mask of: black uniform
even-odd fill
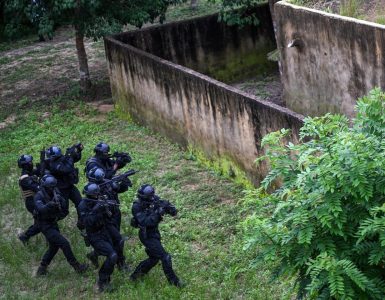
[[[119,268],[125,264],[125,259],[123,251],[124,247],[124,241],[120,233],[121,219],[121,213],[119,205],[118,193],[122,193],[128,190],[129,182],[125,181],[118,183],[113,182],[105,184],[101,183],[94,182],[100,186],[102,198],[103,197],[111,202],[117,204],[116,206],[110,206],[111,216],[105,219],[105,224],[106,228],[109,233],[113,243],[118,255],[118,259],[117,263]],[[104,183],[107,181],[105,179]],[[92,182],[92,180],[89,181]]]
[[[81,152],[74,152],[74,151],[68,155],[63,155],[57,158],[52,159],[49,161],[48,168],[50,172],[58,181],[57,186],[66,201],[65,206],[68,211],[69,204],[68,200],[70,199],[74,204],[77,210],[79,204],[82,199],[81,195],[75,184],[77,184],[79,180],[78,175],[78,169],[73,165],[81,159]],[[78,221],[78,227],[82,227]],[[78,216],[79,218],[79,211]]]
[[[168,211],[161,210],[157,204],[161,203],[165,204],[166,201],[160,200],[158,196],[154,196],[154,201],[150,201],[136,200],[133,204],[132,209],[133,219],[139,229],[139,239],[145,247],[145,250],[149,258],[141,262],[137,267],[131,277],[134,281],[135,280],[142,275],[147,273],[160,261],[161,261],[164,273],[170,283],[179,286],[180,282],[172,267],[171,255],[166,252],[161,243],[161,236],[157,226],[162,220],[162,215],[167,212],[171,215],[176,215],[177,212],[174,206],[168,204]]]
[[[113,273],[114,267],[118,259],[118,255],[109,232],[106,225],[108,223],[109,215],[107,212],[107,208],[103,206],[102,201],[84,198],[79,205],[79,209],[82,222],[85,226],[88,238],[90,243],[98,255],[106,256],[106,259],[99,271],[99,286],[106,284],[110,281],[110,275]]]
[[[105,158],[99,157],[96,155],[87,160],[86,165],[85,171],[87,175],[89,173],[91,169],[95,168],[95,167],[103,169],[105,176],[106,179],[110,179],[116,174],[117,170],[113,169],[116,162],[116,160],[109,158]],[[118,169],[122,168],[124,166],[120,165]]]
[[[28,211],[33,215],[34,219],[34,224],[29,227],[21,236],[24,241],[28,241],[28,239],[40,233],[39,227],[36,223],[36,219],[34,213],[35,208],[34,201],[34,195],[39,191],[39,187],[38,178],[36,174],[37,172],[36,170],[30,171],[23,169],[21,175],[19,179],[19,185],[21,190],[22,196],[25,202],[25,205]]]
[[[37,224],[49,243],[49,249],[44,255],[41,262],[41,266],[46,267],[50,264],[51,261],[58,251],[61,248],[68,262],[76,269],[80,266],[79,265],[72,251],[69,241],[63,236],[60,233],[57,221],[64,218],[68,215],[68,211],[64,198],[60,196],[60,191],[56,191],[59,195],[58,198],[59,206],[51,205],[53,204],[52,200],[54,196],[47,193],[43,187],[34,197],[35,208],[37,212],[36,219],[37,217]]]

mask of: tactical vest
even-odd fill
[[[19,187],[21,191],[22,198],[25,200],[27,200],[28,197],[34,197],[35,193],[34,191],[30,190],[23,190],[20,183],[22,180],[27,178],[31,176],[27,174],[23,174],[25,175],[20,176],[19,181]]]

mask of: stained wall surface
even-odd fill
[[[292,140],[297,140],[298,131],[302,124],[302,116],[270,103],[262,101],[216,80],[174,62],[169,61],[144,51],[153,49],[142,44],[140,48],[124,43],[136,39],[125,34],[121,36],[107,37],[105,43],[113,97],[122,112],[128,115],[141,124],[147,126],[168,137],[185,147],[190,146],[204,152],[206,156],[213,159],[224,158],[236,168],[244,170],[250,179],[256,183],[266,174],[267,169],[265,164],[255,166],[254,161],[261,153],[261,139],[267,133],[284,128],[292,128]],[[147,41],[151,45],[155,44],[151,37],[142,40],[143,33],[137,30],[138,40]],[[205,40],[199,40],[209,36],[195,36],[195,45],[205,44]],[[164,27],[168,28],[173,25],[164,25],[151,30],[162,31]],[[151,33],[160,38],[170,34]],[[156,44],[166,45],[167,42],[158,40]],[[172,55],[163,58],[176,59]],[[178,22],[176,26],[182,26]]]
[[[343,113],[350,117],[354,117],[354,107],[357,98],[364,96],[375,87],[385,88],[385,26],[356,19],[339,16],[289,4],[284,2],[277,2],[275,6],[275,15],[277,34],[277,42],[281,57],[281,78],[284,89],[284,100],[288,108],[305,115],[321,115],[328,112],[337,113]],[[297,39],[299,46],[288,48],[288,44]]]
[[[135,31],[125,33],[115,36],[115,39],[162,58],[184,66],[226,83],[236,82],[260,74],[267,73],[277,68],[277,64],[266,59],[267,53],[276,49],[276,45],[272,21],[268,5],[262,5],[256,10],[261,26],[246,26],[240,29],[236,26],[228,26],[222,22],[218,22],[218,14],[183,21],[170,23],[159,26],[154,26]]]

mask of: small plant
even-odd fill
[[[376,23],[378,23],[384,25],[385,25],[385,15],[380,15],[382,16],[378,16],[376,19]]]
[[[351,17],[355,18],[358,17],[359,1],[360,0],[343,0],[342,2],[341,0],[340,10],[340,14],[343,16]]]
[[[20,100],[19,98],[18,105],[20,107],[27,105],[29,101],[29,98],[27,96],[23,96]]]
[[[290,143],[284,145],[283,140],[290,132],[284,129],[264,136],[262,144],[266,151],[266,155],[257,160],[269,160],[272,169],[262,183],[260,188],[252,194],[259,197],[258,201],[247,199],[256,203],[258,214],[248,218],[244,223],[247,240],[246,248],[258,247],[259,254],[257,258],[265,262],[276,263],[278,267],[275,274],[279,276],[295,277],[298,285],[298,298],[321,299],[385,299],[385,203],[385,93],[376,88],[366,97],[359,100],[357,106],[357,116],[351,128],[347,117],[328,114],[322,117],[306,118],[300,133],[301,142],[297,145]],[[263,211],[268,217],[260,217]]]

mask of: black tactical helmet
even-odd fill
[[[31,155],[27,155],[23,154],[25,155],[21,155],[18,160],[18,166],[19,168],[23,168],[27,166],[31,166],[32,165],[33,157]]]
[[[49,159],[53,158],[57,158],[63,155],[62,154],[60,147],[56,146],[53,146],[49,148],[46,152],[47,158]]]
[[[155,190],[152,186],[148,184],[144,184],[138,189],[137,196],[141,199],[148,200],[152,200],[152,199],[155,194]]]
[[[102,168],[94,167],[87,173],[87,178],[92,181],[99,182],[97,183],[103,182],[105,177],[105,173],[103,169]]]
[[[98,185],[94,183],[89,183],[84,187],[83,191],[83,195],[84,194],[87,196],[98,196],[100,193],[100,189]]]
[[[94,151],[96,154],[100,154],[104,156],[107,156],[110,150],[110,148],[108,144],[101,142],[99,143],[95,146]]]
[[[56,187],[57,183],[57,182],[56,178],[51,175],[45,175],[41,178],[40,183],[40,185],[43,187],[48,188],[52,188]]]

